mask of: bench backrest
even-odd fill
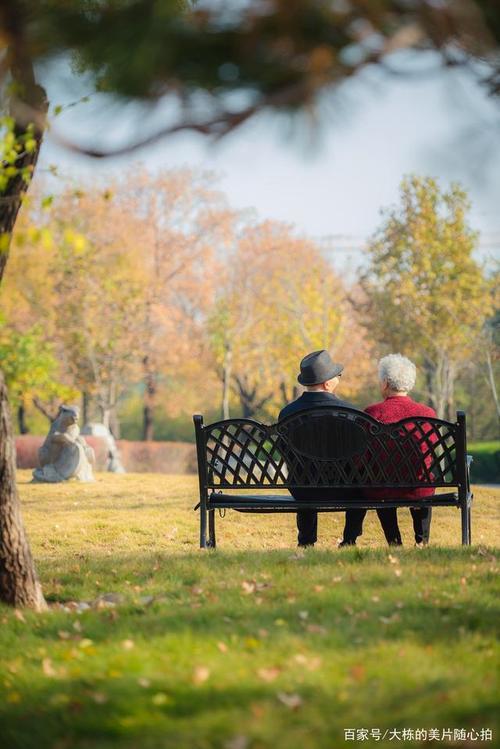
[[[465,415],[459,412],[455,423],[427,417],[411,417],[392,424],[382,424],[363,412],[351,408],[328,406],[298,412],[275,424],[267,425],[248,419],[232,419],[220,421],[204,426],[202,416],[194,415],[200,480],[201,484],[208,489],[319,487],[438,487],[459,486],[463,481],[465,466]]]

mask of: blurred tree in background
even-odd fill
[[[402,351],[422,365],[428,398],[440,417],[454,419],[454,386],[458,372],[470,359],[487,318],[491,311],[488,283],[482,269],[472,256],[478,238],[467,223],[466,215],[470,206],[465,192],[456,184],[447,191],[441,191],[435,179],[412,176],[401,183],[401,204],[388,210],[383,224],[368,246],[369,265],[361,281],[368,301],[364,308],[366,324],[376,341],[388,350]]]

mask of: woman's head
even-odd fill
[[[379,362],[378,369],[380,384],[380,388],[383,395],[396,394],[406,394],[414,388],[416,377],[416,368],[413,362],[400,354],[391,354],[382,358]]]

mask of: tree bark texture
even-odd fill
[[[36,573],[30,548],[21,517],[20,504],[17,491],[15,450],[8,396],[3,376],[0,371],[0,601],[18,607],[27,607],[40,611],[47,608]]]

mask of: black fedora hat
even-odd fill
[[[343,371],[343,365],[333,362],[329,354],[326,350],[319,350],[306,355],[302,360],[300,364],[300,373],[297,378],[299,383],[305,386],[310,386],[320,384],[337,376]]]

